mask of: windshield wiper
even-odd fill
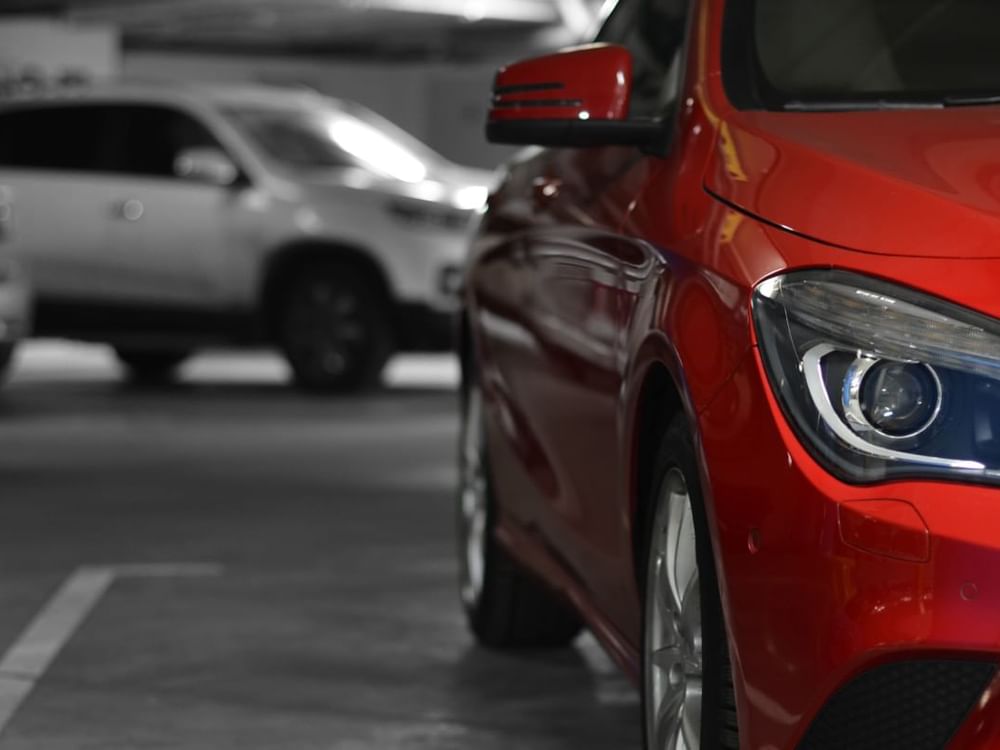
[[[946,102],[936,101],[864,100],[833,100],[829,101],[794,101],[786,102],[782,108],[787,111],[816,112],[828,111],[833,112],[926,109],[942,109]]]
[[[996,104],[1000,104],[1000,94],[991,94],[987,95],[948,96],[943,99],[946,106],[970,106]]]

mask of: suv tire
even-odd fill
[[[315,391],[346,392],[359,390],[377,385],[385,365],[393,351],[393,340],[389,301],[379,287],[357,269],[341,264],[325,264],[306,268],[296,273],[284,288],[277,312],[277,332],[280,345],[293,371],[296,382],[302,388]]]
[[[0,344],[0,382],[4,382],[10,371],[16,346],[15,342]]]

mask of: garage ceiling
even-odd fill
[[[113,23],[121,28],[126,45],[131,48],[270,49],[308,53],[406,54],[417,53],[465,56],[492,40],[556,33],[579,38],[594,16],[594,0],[0,0],[0,13],[55,15],[79,22]]]

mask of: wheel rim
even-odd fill
[[[294,296],[286,323],[286,340],[290,353],[316,373],[331,376],[340,376],[350,371],[364,352],[368,338],[361,300],[355,291],[315,280]]]
[[[483,461],[482,395],[478,387],[473,385],[468,392],[463,418],[461,445],[460,525],[461,591],[462,601],[470,608],[479,600],[483,587],[485,571],[487,520],[487,487]]]
[[[645,612],[645,689],[644,693],[647,745],[652,750],[698,750],[700,746],[703,660],[700,591],[695,532],[690,499],[683,473],[673,468],[667,475],[659,501],[652,534],[648,567]]]

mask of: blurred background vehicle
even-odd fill
[[[315,94],[267,87],[136,84],[89,88],[16,100],[0,108],[0,165],[18,210],[20,230],[11,245],[28,266],[36,292],[36,334],[108,342],[137,378],[162,379],[199,347],[222,342],[273,342],[284,352],[300,385],[315,389],[348,390],[375,383],[394,349],[448,349],[469,219],[486,199],[489,173],[455,165],[366,108]]]
[[[0,184],[0,383],[6,375],[10,367],[17,344],[28,333],[30,317],[30,297],[29,288],[23,272],[11,254],[9,246],[13,229],[13,217],[10,188]]]
[[[207,345],[266,341],[298,353],[294,370],[300,384],[327,389],[348,389],[378,380],[379,363],[389,350],[439,348],[448,330],[451,289],[458,281],[454,250],[474,203],[487,183],[486,173],[507,158],[514,149],[486,144],[481,125],[488,103],[481,94],[499,64],[519,55],[576,42],[592,27],[600,0],[140,0],[0,0],[0,107],[108,97],[106,102],[179,109],[196,124],[174,117],[174,133],[144,133],[117,142],[119,154],[90,148],[88,171],[62,181],[68,170],[50,170],[48,187],[75,185],[80,205],[110,199],[100,217],[79,225],[86,205],[27,207],[21,247],[63,253],[71,262],[64,288],[53,287],[44,263],[38,269],[40,336],[65,335],[112,341],[135,374],[159,377],[173,373],[186,354]],[[294,225],[284,241],[341,242],[382,267],[380,316],[364,315],[364,328],[380,332],[358,353],[313,345],[321,327],[301,331],[310,341],[284,342],[271,310],[261,316],[260,293],[248,303],[249,278],[218,278],[228,268],[250,276],[266,251],[260,247]],[[181,144],[208,142],[216,152],[183,161],[187,179],[177,177],[169,137]],[[150,128],[156,116],[148,109],[135,117],[118,116],[101,137],[115,146],[114,127]],[[172,192],[176,216],[166,220],[157,198],[148,203],[122,181],[143,181],[145,194]],[[353,301],[325,302],[329,289],[302,298],[303,306],[353,307]],[[306,114],[320,106],[341,111],[333,138],[323,117]],[[229,172],[218,151],[241,170],[236,186],[210,184]],[[243,98],[244,112],[224,112],[223,90]],[[73,266],[91,255],[96,242],[105,268]],[[88,133],[60,126],[57,140],[86,140]],[[220,210],[213,230],[205,222],[210,194]],[[357,319],[325,332],[356,337]],[[76,114],[80,127],[103,128],[97,116]],[[135,175],[134,156],[161,174]],[[232,217],[244,209],[260,223],[253,228]],[[145,139],[161,138],[159,153],[145,153]],[[214,248],[231,240],[230,255],[224,262]],[[166,254],[165,224],[179,249]],[[114,178],[95,169],[117,159]],[[60,240],[68,235],[87,247],[68,249]],[[24,162],[27,142],[8,146]],[[329,169],[302,169],[303,160],[315,160]],[[128,190],[109,196],[112,180]],[[0,163],[0,184],[11,169]]]
[[[181,336],[131,339],[153,373],[192,346],[200,347],[166,382],[138,388],[108,344],[37,337],[18,346],[0,407],[0,747],[199,748],[253,750],[296,748],[480,750],[602,750],[637,746],[635,693],[592,639],[585,636],[564,653],[528,661],[475,647],[456,604],[452,528],[459,364],[453,352],[400,353],[386,364],[379,389],[321,400],[287,387],[293,373],[277,347],[229,349],[208,289],[186,308],[196,308]],[[0,0],[0,106],[85,104],[114,93],[109,105],[177,108],[198,124],[179,135],[208,131],[231,161],[249,174],[252,163],[285,193],[273,198],[257,184],[218,185],[230,167],[195,136],[181,177],[76,174],[67,203],[36,207],[42,218],[21,217],[29,202],[14,195],[15,239],[24,246],[55,237],[70,261],[86,259],[93,245],[137,277],[151,257],[166,266],[142,278],[144,294],[167,294],[180,273],[252,272],[253,265],[216,254],[214,246],[179,241],[206,229],[205,201],[232,213],[247,208],[231,253],[258,252],[297,216],[316,233],[331,223],[333,194],[358,194],[349,218],[355,240],[394,237],[406,284],[444,310],[455,278],[437,264],[428,238],[458,235],[458,218],[485,176],[518,149],[486,143],[482,131],[496,68],[513,59],[575,43],[589,33],[603,0]],[[108,242],[77,217],[114,183],[142,202],[140,221],[104,216]],[[156,235],[179,257],[128,240],[159,215],[152,194],[169,192],[179,207]],[[337,154],[347,165],[312,172],[295,163],[302,154],[326,164]],[[414,177],[413,159],[425,164],[429,177],[413,182],[386,176],[380,166]],[[147,329],[130,302],[113,323]],[[219,574],[189,580],[168,575],[191,564]],[[330,115],[299,114],[297,101],[320,99]],[[170,171],[177,153],[138,154]],[[73,141],[71,116],[48,145]],[[241,118],[211,97],[240,97]],[[123,279],[96,272],[99,285],[121,284]],[[408,306],[401,317],[430,332]],[[8,149],[22,155],[38,132]],[[339,117],[338,141],[323,127]],[[104,198],[107,210],[137,211]],[[154,342],[167,359],[147,356]],[[90,144],[90,158],[109,158]],[[13,170],[0,165],[0,185]],[[52,616],[64,638],[53,639]],[[80,268],[66,282],[84,282]]]

